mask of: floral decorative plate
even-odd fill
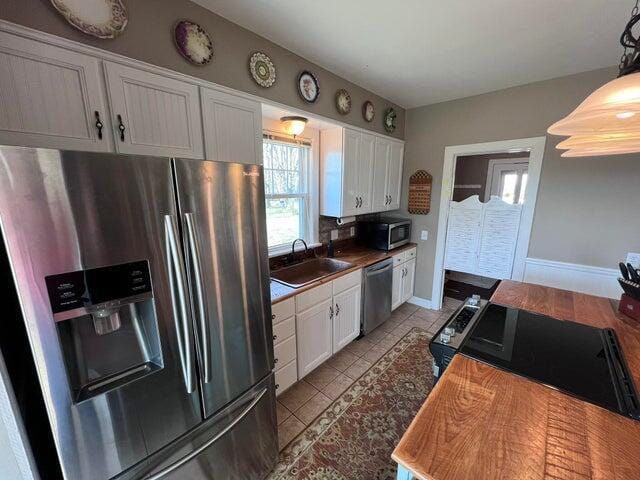
[[[257,84],[266,88],[270,87],[276,82],[276,70],[274,65],[269,56],[261,52],[255,52],[250,56],[249,65],[250,73]]]
[[[347,90],[343,89],[339,89],[336,93],[335,102],[336,100],[336,106],[339,113],[344,115],[350,113],[352,105],[352,101],[350,95]]]
[[[386,131],[390,133],[394,131],[396,127],[396,111],[392,108],[387,108],[384,113],[384,127]]]
[[[109,39],[117,37],[126,28],[128,21],[128,17],[126,8],[121,0],[51,0],[52,4],[59,13],[73,26],[84,33],[103,39]]]
[[[319,96],[320,90],[318,81],[314,74],[308,71],[302,71],[298,78],[298,89],[299,93],[304,100],[309,103],[315,103]]]
[[[375,115],[375,111],[373,103],[368,100],[363,103],[362,108],[362,114],[365,121],[370,122],[372,121]]]
[[[214,52],[212,42],[206,31],[198,24],[187,20],[183,20],[176,23],[174,30],[174,41],[179,52],[188,60],[192,63],[198,65],[203,65],[207,64],[211,61]]]

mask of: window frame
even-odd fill
[[[293,138],[279,132],[263,130],[263,142],[280,143],[289,146],[307,147],[308,151],[300,172],[302,193],[266,193],[265,187],[265,205],[268,200],[287,199],[300,199],[301,205],[300,226],[301,236],[310,248],[318,245],[315,237],[317,230],[317,218],[314,223],[314,214],[318,210],[313,208],[314,202],[314,193],[318,192],[313,188],[314,182],[317,178],[317,162],[315,161],[316,153],[312,139],[304,137]],[[290,252],[291,246],[290,242],[276,245],[268,245],[269,257],[276,256]],[[264,171],[271,170],[276,171],[279,169],[264,168],[264,157],[263,164]],[[301,244],[296,246],[296,250],[304,248]]]

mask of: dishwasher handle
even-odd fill
[[[365,275],[368,277],[376,276],[385,272],[389,270],[393,267],[392,259],[388,261],[384,261],[367,268],[365,271]]]

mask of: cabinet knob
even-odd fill
[[[274,360],[274,364],[277,364],[278,362],[278,358],[275,358]]]
[[[272,320],[275,320],[276,317],[275,314],[272,314],[271,317]]]
[[[279,388],[279,384],[276,384],[275,387],[277,390]]]
[[[278,336],[277,338],[277,335],[273,335],[272,340],[273,338],[273,341],[277,340]]]

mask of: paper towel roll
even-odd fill
[[[338,226],[342,226],[347,224],[352,223],[356,221],[356,217],[354,216],[352,216],[350,217],[337,218],[336,221],[336,222]]]

